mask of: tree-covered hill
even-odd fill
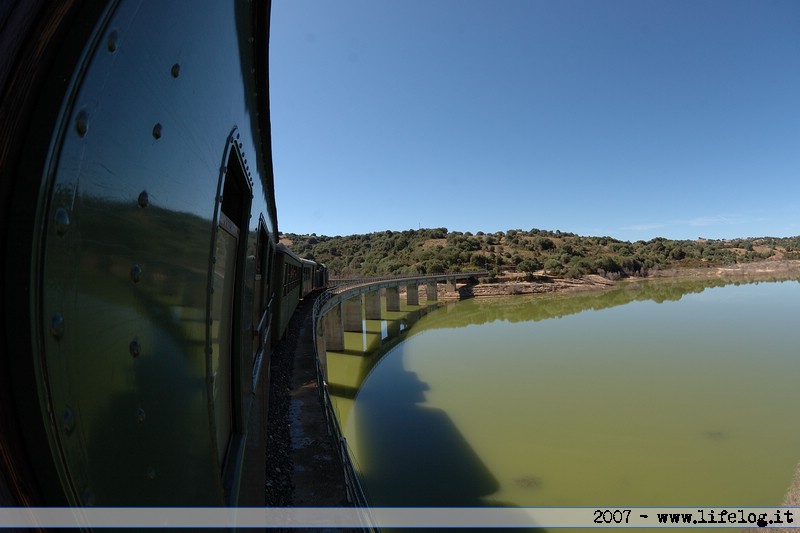
[[[339,237],[288,234],[282,235],[281,241],[302,257],[325,263],[333,276],[370,276],[478,270],[487,269],[495,275],[506,270],[569,277],[579,277],[586,274],[598,274],[614,279],[633,275],[646,276],[654,271],[669,268],[707,267],[772,259],[800,259],[800,236],[787,238],[752,238],[728,240],[673,240],[658,238],[647,241],[626,242],[607,237],[586,237],[568,233],[535,229],[490,233],[450,232],[446,228],[388,231]]]

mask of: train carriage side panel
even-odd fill
[[[316,266],[316,262],[306,259],[301,259],[302,268],[301,297],[306,297],[313,289],[313,279]]]
[[[264,394],[264,353],[269,351],[270,296],[278,290],[269,271],[277,234],[270,145],[267,61],[269,2],[212,2],[199,9],[189,0],[154,2],[123,0],[102,5],[94,19],[68,2],[48,8],[70,11],[61,21],[86,30],[61,32],[60,50],[79,50],[69,62],[56,52],[50,61],[26,62],[28,47],[20,46],[15,61],[1,62],[6,74],[0,118],[9,118],[8,91],[30,114],[15,132],[2,131],[0,206],[15,206],[0,225],[0,240],[6,260],[2,273],[3,313],[22,324],[0,323],[0,364],[9,370],[0,420],[18,419],[24,445],[5,442],[21,464],[37,462],[20,450],[48,453],[53,470],[14,471],[7,460],[0,465],[7,490],[16,503],[130,506],[228,505],[238,502],[242,472],[260,468],[242,468],[254,390]],[[22,92],[11,83],[39,67],[39,90]],[[57,91],[45,82],[52,77],[65,80]]]
[[[276,250],[276,266],[275,275],[279,277],[276,281],[276,290],[279,295],[276,302],[273,323],[275,334],[273,338],[275,343],[284,335],[292,315],[297,307],[300,299],[302,268],[301,259],[283,245],[278,243]]]

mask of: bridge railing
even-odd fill
[[[348,446],[334,409],[329,390],[320,361],[317,339],[317,325],[320,318],[320,311],[325,302],[332,296],[330,288],[317,297],[314,303],[312,314],[312,332],[314,344],[316,370],[319,390],[324,407],[327,429],[337,443],[337,447],[344,473],[345,485],[348,498],[356,507],[363,508],[365,513],[364,520],[366,529],[370,531],[379,531],[368,510],[369,505],[355,468],[351,460]]]
[[[357,277],[359,278],[329,278],[329,284],[332,288],[336,288],[342,285],[348,285],[372,283],[385,281],[422,280],[427,281],[434,280],[443,280],[449,278],[458,278],[462,279],[472,277],[485,277],[489,275],[489,271],[484,270],[478,271],[450,272],[425,274],[409,274],[389,276]]]
[[[349,297],[351,292],[353,297],[360,293],[368,292],[391,286],[404,284],[464,279],[487,276],[489,271],[478,271],[456,272],[413,275],[389,276],[338,279],[329,280],[330,288],[322,294],[318,310],[319,316],[325,314],[333,305]]]

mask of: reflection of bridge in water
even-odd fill
[[[455,280],[484,275],[483,271],[456,274],[408,278],[378,278],[334,280],[334,288],[321,296],[317,303],[318,309],[326,308],[332,311],[317,314],[317,347],[321,367],[325,369],[325,380],[334,396],[352,399],[373,368],[390,349],[406,338],[406,328],[437,306],[440,295],[435,280],[449,275],[447,291],[460,299],[471,293],[471,285],[455,287]],[[536,299],[536,305],[531,305],[531,298],[520,297],[512,307],[505,298],[500,302],[491,298],[474,304],[468,313],[459,313],[456,320],[451,319],[449,314],[438,314],[426,323],[426,328],[451,328],[500,320],[511,322],[543,320],[562,317],[591,309],[598,310],[623,305],[633,301],[650,300],[657,302],[680,300],[684,295],[699,292],[712,286],[723,286],[731,282],[723,280],[662,280],[658,282],[627,284],[610,290],[577,294],[554,294]],[[347,369],[328,376],[326,363],[329,358],[336,358],[336,366]],[[401,302],[402,296],[397,289],[406,286],[406,303]],[[419,285],[427,285],[425,292],[426,299],[420,299]]]
[[[413,276],[330,280],[332,287],[316,300],[313,321],[315,329],[314,335],[321,374],[327,383],[327,351],[345,352],[345,332],[369,336],[373,342],[365,342],[358,354],[370,351],[376,347],[384,337],[382,330],[370,332],[367,328],[368,321],[386,321],[386,337],[397,337],[402,330],[401,324],[408,314],[420,310],[419,287],[424,284],[427,306],[438,301],[438,283],[445,283],[447,291],[456,292],[456,282],[488,275],[487,271],[436,274]],[[406,298],[405,307],[401,305],[400,287],[405,287]]]

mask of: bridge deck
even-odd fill
[[[385,288],[411,284],[415,283],[422,284],[431,282],[454,281],[487,276],[489,271],[479,271],[403,276],[399,276],[341,279],[331,279],[331,288],[324,292],[316,303],[317,311],[317,316],[323,315],[334,306],[357,295],[378,290]]]

